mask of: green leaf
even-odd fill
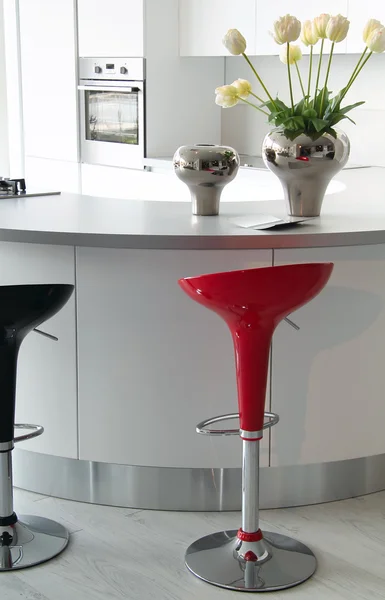
[[[329,122],[323,119],[315,118],[311,118],[310,120],[314,127],[317,132],[321,132],[324,129],[329,126]]]
[[[344,114],[357,107],[364,104],[365,102],[366,101],[361,101],[354,104],[347,106],[342,109],[339,110],[339,113]]]
[[[306,96],[301,99],[299,103],[294,106],[294,115],[299,116],[301,116],[303,113],[304,108],[308,97]]]
[[[267,101],[262,103],[258,106],[261,108],[266,108],[272,113],[277,111],[271,102],[271,101]]]
[[[324,113],[325,113],[328,108],[329,104],[329,100],[331,93],[327,88],[327,87],[322,88],[319,92],[315,97],[313,108],[316,110],[318,118],[322,118]],[[323,99],[322,112],[321,109],[321,105]]]
[[[305,123],[303,117],[299,116],[294,116],[296,117],[290,117],[283,122],[284,128],[292,131],[300,129],[304,130],[305,128]]]
[[[304,116],[302,117],[307,117],[312,118],[317,117],[317,112],[312,108],[308,108],[304,110],[302,114]]]
[[[339,113],[339,105],[341,101],[341,99],[345,92],[346,88],[344,88],[340,90],[340,91],[335,97],[331,99],[330,106],[330,112],[334,112],[337,110]]]
[[[341,98],[343,90],[334,98],[330,99],[322,117],[322,120],[330,127],[338,123],[343,119],[349,117],[346,117],[346,113],[355,108],[365,103],[362,101],[356,103],[345,107],[341,109],[340,106]],[[349,118],[350,121],[354,123],[354,121]]]
[[[272,113],[273,118],[271,120],[269,116],[269,122],[274,122],[275,125],[278,126],[282,125],[291,115],[291,110],[287,108],[286,110],[274,113]]]
[[[336,109],[333,109],[333,103],[334,99],[327,99],[329,100],[325,103],[324,104],[324,109],[322,117],[323,119],[327,120],[328,118]]]
[[[305,133],[305,129],[297,129],[293,130],[287,129],[285,128],[283,132],[285,136],[286,137],[291,140],[293,140],[300,135],[304,133]]]
[[[325,133],[327,133],[331,135],[332,137],[337,138],[337,133],[333,128],[329,127],[325,130]]]
[[[282,101],[275,97],[274,102],[276,106],[276,107],[282,111],[287,110],[289,107]]]
[[[356,124],[349,116],[339,113],[334,113],[329,121],[329,125],[334,125],[344,119],[348,119],[350,121],[354,124]]]
[[[282,101],[277,98],[275,99],[274,100],[274,104],[269,100],[261,104],[260,103],[260,107],[266,107],[272,113],[277,113],[288,109],[289,107]]]

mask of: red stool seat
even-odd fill
[[[322,263],[315,263],[261,268],[204,275],[181,279],[178,285],[194,300],[219,314],[228,324],[233,338],[236,360],[238,395],[241,430],[255,435],[255,439],[262,437],[262,431],[270,347],[273,332],[280,321],[289,314],[314,298],[326,284],[334,265]]]
[[[271,591],[288,588],[303,582],[313,574],[316,568],[316,557],[304,544],[286,536],[269,532],[261,532],[259,528],[259,441],[263,435],[264,421],[264,410],[270,349],[273,333],[280,321],[315,297],[328,282],[334,265],[327,263],[314,263],[252,269],[204,275],[179,280],[179,285],[192,299],[215,312],[225,320],[231,331],[235,352],[240,428],[239,432],[243,442],[242,485],[242,527],[238,530],[225,531],[206,536],[191,544],[186,553],[186,565],[193,574],[207,582],[232,590]],[[202,423],[197,427],[198,432],[215,433],[201,428],[206,424],[225,419],[232,415],[224,415]],[[271,419],[270,426],[278,421],[278,416],[271,413],[266,413]]]

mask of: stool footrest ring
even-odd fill
[[[200,434],[217,436],[240,435],[240,429],[209,429],[208,426],[213,424],[228,420],[239,418],[239,413],[233,413],[229,414],[221,415],[203,421],[197,424],[196,428],[196,432]],[[271,427],[279,422],[279,415],[275,413],[269,412],[264,412],[264,418],[269,419],[263,426],[263,430]]]
[[[14,438],[14,443],[24,441],[40,436],[44,431],[44,427],[39,425],[29,424],[15,424],[14,427],[16,429],[24,429],[31,430],[29,433],[20,435],[15,437]]]

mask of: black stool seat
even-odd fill
[[[72,285],[62,284],[49,284],[47,285],[30,285],[0,286],[0,420],[0,444],[12,441],[14,434],[14,425],[17,357],[20,346],[24,338],[30,331],[55,314],[66,304],[74,289]]]
[[[59,311],[65,304],[73,292],[74,286],[67,284],[45,284],[39,285],[36,284],[32,285],[22,285],[0,286],[0,327],[2,328],[1,337],[10,330],[23,337],[30,331]]]
[[[69,537],[68,531],[61,525],[46,518],[29,516],[18,517],[13,509],[12,466],[12,452],[14,444],[16,381],[18,352],[22,341],[29,332],[54,315],[64,306],[72,294],[74,286],[65,284],[0,286],[0,571],[20,569],[42,563],[57,555],[67,546]],[[43,427],[33,426],[36,430],[35,435],[42,433]]]

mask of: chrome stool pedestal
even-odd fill
[[[186,566],[194,575],[207,582],[227,589],[253,592],[276,591],[298,585],[312,576],[317,566],[316,559],[311,550],[299,541],[286,536],[270,532],[261,532],[259,528],[259,449],[260,441],[243,439],[242,494],[242,527],[238,530],[221,531],[204,537],[191,544],[187,550],[185,557]],[[238,412],[212,418],[198,424],[196,430],[199,434],[214,435],[240,435],[240,429],[208,429],[208,425],[239,417]],[[271,427],[280,421],[277,414],[264,412],[264,417],[270,419],[264,424],[263,429]]]
[[[292,587],[304,582],[312,576],[316,569],[316,560],[314,555],[308,547],[293,538],[270,532],[264,532],[261,541],[249,542],[243,542],[237,536],[237,530],[221,531],[204,537],[191,544],[186,553],[185,562],[189,570],[200,579],[217,586],[236,591],[258,592],[276,591]]]
[[[0,558],[0,571],[6,571],[20,569],[34,566],[46,562],[64,550],[68,543],[69,539],[69,535],[67,531],[63,526],[56,522],[42,517],[21,515],[16,523],[12,526],[0,528],[1,533]]]
[[[69,539],[69,533],[62,525],[46,518],[26,515],[16,516],[13,509],[12,456],[13,444],[9,443],[9,449],[0,451],[0,515],[11,515],[8,519],[10,523],[6,524],[7,518],[0,518],[0,558],[0,572],[29,567],[45,562],[60,553],[67,546]],[[33,430],[31,432],[14,438],[14,442],[24,441],[41,435],[45,430],[42,426],[26,424],[15,424],[15,429]],[[6,445],[2,443],[0,447],[2,448]],[[17,518],[16,522],[11,523]]]

